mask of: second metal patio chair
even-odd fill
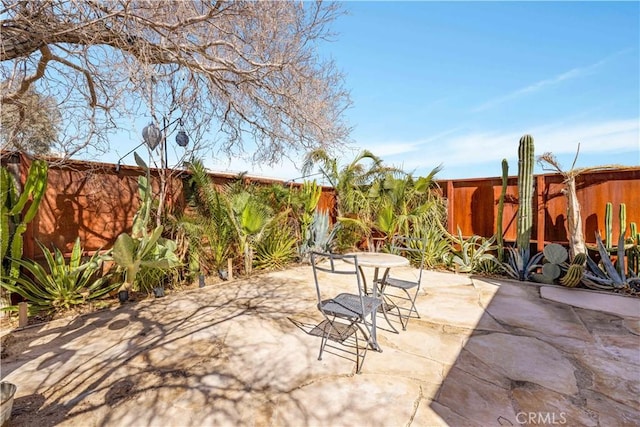
[[[356,256],[316,252],[311,252],[311,259],[318,301],[317,307],[325,319],[318,327],[321,331],[321,342],[318,360],[322,360],[322,355],[330,341],[343,343],[350,337],[355,338],[356,373],[360,373],[369,346],[380,352],[376,337],[376,312],[382,303],[382,299],[366,295],[360,278]],[[352,292],[341,292],[336,295],[328,289],[333,289],[342,282],[347,286],[352,286]],[[364,336],[365,341],[364,346],[359,345],[358,331]],[[343,261],[349,259],[349,264]]]
[[[410,279],[386,276],[380,281],[380,289],[386,300],[393,302],[393,307],[397,309],[400,320],[403,330],[406,330],[409,319],[413,317],[420,318],[415,302],[420,289],[425,256],[426,244],[426,238],[423,239],[405,236],[393,236],[392,243],[390,249],[390,253],[401,255],[409,259],[418,269],[416,277]],[[401,295],[391,295],[386,291],[390,288],[402,291]],[[403,305],[398,305],[395,300],[402,300],[407,302]]]

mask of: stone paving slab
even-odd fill
[[[426,271],[417,306],[422,318],[410,320],[407,331],[392,334],[382,315],[378,318],[381,352],[368,351],[361,374],[355,374],[354,357],[340,344],[317,361],[320,339],[311,332],[322,319],[316,309],[315,291],[310,266],[298,267],[166,296],[70,319],[64,319],[14,332],[5,342],[1,364],[2,379],[18,385],[11,426],[479,426],[553,424],[596,426],[640,426],[640,319],[631,315],[602,312],[540,298],[540,287],[490,278]],[[350,288],[348,283],[335,282],[331,286],[336,293]],[[396,273],[410,277],[418,272],[408,268]],[[392,325],[399,327],[397,319],[391,317]]]

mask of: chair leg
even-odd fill
[[[399,334],[399,332],[395,327],[390,321],[387,315],[387,307],[389,306],[394,306],[398,313],[398,317],[401,319],[402,318],[400,310],[400,308],[397,304],[393,303],[389,297],[383,294],[383,304],[381,304],[383,315],[387,323],[394,333]]]
[[[393,305],[397,312],[403,331],[405,331],[407,327],[409,319],[412,317],[412,313],[416,313],[416,318],[420,318],[419,313],[415,305],[415,300],[417,296],[417,293],[412,297],[409,291],[402,289],[406,297],[399,295],[393,295],[393,298],[396,298],[400,300],[405,300],[411,305],[407,308],[403,307],[393,301],[392,297],[388,295],[384,295],[385,300],[390,301],[389,305]],[[398,331],[391,325],[388,320],[387,321],[395,332]],[[383,307],[385,316],[387,318],[386,313],[386,309],[387,308]],[[403,314],[404,310],[408,313]]]
[[[366,340],[369,346],[375,351],[382,352],[382,349],[374,338],[374,336],[372,333],[372,329],[369,328],[369,324],[364,320],[356,323],[357,327],[359,328]],[[377,327],[373,323],[372,328]],[[364,325],[364,330],[363,328],[361,325]],[[373,321],[375,322],[375,317]]]
[[[384,293],[386,286],[384,281],[388,275],[389,269],[387,269],[381,282],[380,281],[381,286],[378,290],[378,294],[382,296],[383,300],[383,304],[381,304],[383,315],[387,323],[394,333],[399,334],[399,331],[393,325],[390,321],[387,315],[387,306],[391,306],[395,307],[398,312],[398,316],[401,317],[400,308]]]
[[[410,293],[405,289],[403,289],[403,290],[407,296],[407,300],[411,303],[411,307],[408,309],[408,313],[403,322],[402,316],[401,319],[401,323],[404,331],[406,328],[408,324],[408,322],[412,315],[412,313],[416,313],[416,318],[420,318],[419,312],[418,312],[416,307],[415,306],[415,300],[417,296],[417,291],[413,298],[412,298]]]

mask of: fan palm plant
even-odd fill
[[[302,168],[302,173],[307,176],[317,166],[322,174],[334,189],[336,193],[336,207],[338,217],[342,217],[350,213],[358,212],[364,206],[368,205],[366,198],[366,193],[363,188],[371,184],[381,174],[390,169],[383,166],[381,159],[366,149],[361,152],[348,164],[340,169],[336,159],[331,157],[325,150],[320,149],[312,151],[306,156]],[[364,162],[369,161],[369,166]]]
[[[180,227],[188,237],[192,254],[198,260],[201,269],[217,271],[219,273],[226,268],[227,259],[232,255],[235,243],[234,234],[234,229],[231,219],[231,213],[222,191],[217,189],[213,186],[201,160],[191,161],[190,168],[192,175],[192,182],[195,187],[194,198],[195,212],[184,215],[180,222]]]
[[[434,177],[441,169],[440,165],[431,171],[427,176],[414,179],[411,174],[401,175],[397,173],[387,173],[384,178],[373,183],[367,196],[373,201],[378,201],[378,208],[375,212],[373,226],[386,235],[389,240],[396,233],[404,235],[415,235],[421,228],[436,228],[435,221],[441,218],[444,214],[444,206],[440,198],[433,190],[438,187]]]
[[[243,254],[244,264],[244,270],[246,274],[251,274],[253,261],[253,252],[265,229],[273,217],[268,206],[262,203],[250,193],[246,190],[239,193],[224,193],[224,200],[230,213],[229,218],[235,234],[240,252]],[[286,215],[287,211],[280,214]]]

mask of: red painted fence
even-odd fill
[[[35,239],[49,246],[53,245],[69,253],[76,238],[80,237],[86,251],[109,247],[120,233],[130,230],[133,217],[138,207],[137,177],[144,173],[139,167],[122,166],[118,171],[114,164],[78,161],[71,161],[64,164],[51,164],[49,172],[49,182],[45,196],[35,219],[29,224],[25,237],[25,257],[37,258]],[[614,171],[588,173],[577,177],[577,190],[587,242],[594,242],[594,231],[604,229],[604,215],[606,202],[614,204],[613,237],[616,242],[618,237],[618,205],[626,202],[628,223],[635,222],[640,226],[640,168],[628,168]],[[459,226],[464,236],[478,235],[490,238],[495,232],[501,184],[501,178],[443,180],[439,182],[448,204],[448,229],[455,234]],[[532,241],[540,251],[546,242],[566,243],[566,200],[563,194],[562,176],[555,173],[535,176],[536,195],[533,205],[535,215]],[[514,241],[516,236],[517,192],[517,177],[509,177],[507,196],[504,206],[503,226],[505,241]],[[169,179],[169,206],[178,211],[184,207],[184,182],[188,175],[184,172],[176,172]],[[2,154],[2,165],[12,163],[24,182],[30,162],[27,156]],[[332,188],[324,188],[319,208],[333,211],[335,201]],[[215,183],[225,183],[237,179],[236,175],[215,174],[211,176]],[[283,182],[253,177],[244,177],[250,181],[267,184]],[[155,189],[158,182],[158,170],[151,170]]]

